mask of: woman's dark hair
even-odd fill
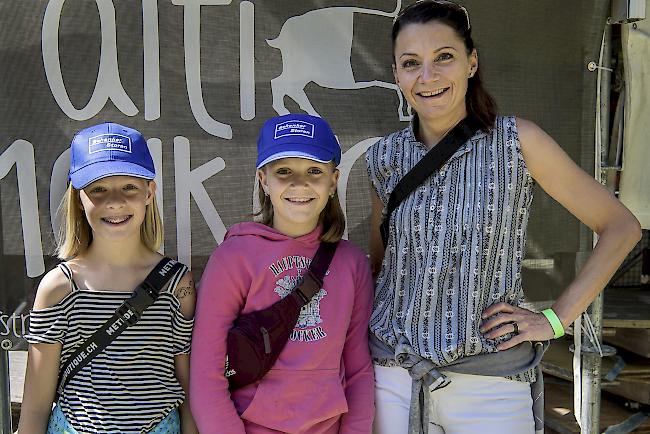
[[[397,37],[401,30],[409,24],[424,24],[434,21],[442,23],[452,28],[464,43],[468,56],[475,47],[471,34],[471,27],[467,10],[463,7],[451,1],[421,0],[402,10],[395,20],[392,30],[393,66],[395,66],[394,50]],[[468,115],[476,119],[482,130],[489,131],[493,128],[496,117],[497,109],[496,103],[492,96],[486,90],[481,80],[480,67],[468,81],[468,87],[465,99]]]

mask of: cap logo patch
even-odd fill
[[[89,138],[89,154],[104,151],[119,151],[128,153],[132,153],[131,144],[131,139],[127,136],[116,134],[102,134],[100,135]]]
[[[291,120],[280,123],[276,125],[275,130],[274,139],[276,139],[287,136],[300,136],[304,137],[313,138],[314,136],[314,124],[298,120]]]

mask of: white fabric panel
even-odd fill
[[[620,194],[620,200],[636,215],[644,229],[650,229],[650,106],[649,102],[650,94],[650,19],[636,22],[636,28],[631,24],[623,25],[623,48],[626,76],[625,123],[623,153],[623,169],[621,177]],[[646,10],[650,10],[650,0],[646,0]]]

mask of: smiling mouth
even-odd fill
[[[119,225],[124,223],[129,220],[133,216],[131,215],[123,215],[125,216],[105,217],[101,219],[101,220],[112,225]]]
[[[309,203],[314,200],[316,199],[312,198],[285,198],[285,200],[293,204],[301,205]]]
[[[434,91],[428,91],[418,92],[417,95],[421,97],[428,98],[433,98],[438,97],[447,92],[447,91],[451,88],[448,87]]]

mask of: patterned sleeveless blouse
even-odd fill
[[[437,367],[444,367],[463,357],[495,352],[500,340],[487,340],[479,331],[482,312],[490,305],[503,301],[518,306],[522,301],[521,266],[525,250],[526,230],[534,182],[522,157],[515,117],[497,117],[493,130],[489,134],[479,131],[467,142],[437,171],[403,201],[390,217],[390,233],[381,270],[377,279],[370,331],[374,338],[396,354],[417,354],[432,361]],[[397,183],[427,152],[426,147],[415,139],[413,122],[409,127],[384,137],[367,151],[366,159],[369,176],[376,193],[385,205]],[[534,370],[512,377],[521,381],[535,381]]]

